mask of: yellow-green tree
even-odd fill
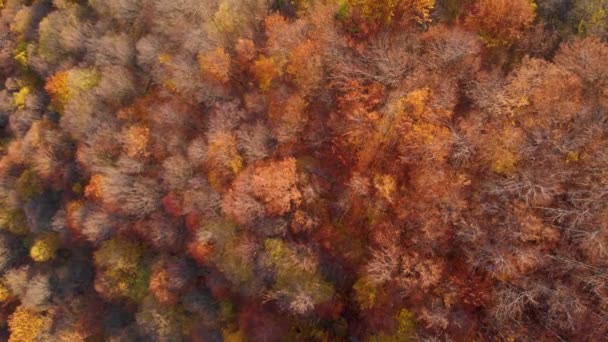
[[[141,262],[143,252],[143,248],[137,243],[121,238],[116,238],[103,242],[100,247],[94,254],[95,263],[98,269],[95,281],[95,289],[103,295],[113,298],[130,298],[134,300],[141,300],[147,291],[148,287],[149,270]]]

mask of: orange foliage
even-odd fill
[[[531,26],[535,18],[535,10],[536,6],[532,0],[480,0],[475,6],[473,11],[466,18],[466,24],[477,31],[486,40],[487,45],[494,45],[509,44],[521,38],[524,31]]]
[[[100,200],[102,197],[102,189],[103,177],[101,174],[97,174],[92,176],[88,184],[85,188],[85,193],[84,191],[85,197],[86,197],[91,200]]]
[[[305,94],[316,88],[322,80],[323,76],[323,71],[322,62],[318,52],[318,47],[312,40],[308,39],[294,48],[289,55],[289,64],[287,67],[287,73],[291,75],[294,81],[302,91]]]
[[[51,97],[54,104],[61,107],[66,103],[69,98],[69,91],[70,91],[68,82],[69,72],[67,71],[61,71],[48,78],[44,88]]]
[[[162,261],[161,263],[154,265],[150,278],[149,287],[150,292],[154,295],[158,302],[164,305],[172,305],[176,303],[179,297],[177,293],[176,293],[170,289],[170,281],[169,276],[167,270],[163,266]]]
[[[140,125],[135,125],[126,129],[125,136],[125,144],[124,148],[127,155],[134,158],[139,157],[146,157],[150,155],[147,148],[150,141],[150,131],[147,127]]]
[[[237,54],[237,58],[240,63],[245,64],[249,63],[255,58],[256,54],[256,49],[255,45],[253,41],[249,39],[239,39],[235,47],[235,50]]]
[[[299,131],[301,132],[308,119],[306,111],[307,102],[298,94],[288,95],[280,91],[272,92],[269,96],[268,117],[273,123],[275,136],[282,142],[297,140]]]
[[[251,183],[253,193],[265,203],[268,214],[273,215],[282,215],[292,210],[300,204],[302,195],[296,184],[297,180],[296,161],[294,158],[288,158],[283,160],[269,163],[255,167]]]
[[[230,75],[230,70],[231,58],[229,54],[225,52],[224,48],[220,47],[210,52],[198,54],[198,61],[203,77],[212,79],[219,82],[224,83],[228,82]]]

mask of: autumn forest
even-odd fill
[[[186,341],[199,342],[346,341],[350,342],[459,341],[608,341],[608,0],[0,0],[0,340],[9,342]]]

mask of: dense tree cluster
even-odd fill
[[[524,341],[603,341],[608,335],[608,0],[0,0],[0,339],[11,341]]]

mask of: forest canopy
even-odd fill
[[[0,0],[0,339],[11,342],[58,341],[600,341],[608,340],[608,0]]]

